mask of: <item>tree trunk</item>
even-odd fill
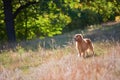
[[[12,0],[3,0],[4,8],[5,22],[7,35],[8,37],[8,41],[11,42],[16,42],[15,30],[14,25],[14,20],[12,10]]]

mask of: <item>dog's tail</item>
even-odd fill
[[[90,39],[88,39],[86,40],[89,46],[89,48],[93,53],[94,56],[94,47]]]
[[[86,40],[89,45],[92,44],[91,40],[90,39],[86,39]]]

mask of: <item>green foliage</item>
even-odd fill
[[[22,15],[18,15],[16,19],[16,31],[17,39],[22,40],[22,39],[26,39],[26,40],[40,37],[41,38],[48,36],[51,37],[54,35],[61,34],[63,28],[69,23],[70,23],[71,20],[70,17],[60,12],[60,9],[56,7],[56,4],[52,2],[54,1],[50,0],[52,1],[47,0],[49,1],[41,1],[40,6],[40,8],[38,4],[38,6],[30,6],[29,8],[25,9],[20,13]]]
[[[80,0],[30,0],[30,2],[36,1],[40,3],[38,4],[34,4],[22,9],[14,20],[15,22],[15,28],[17,40],[21,40],[25,39],[26,40],[36,38],[42,38],[47,36],[51,37],[55,35],[60,34],[63,32],[69,31],[80,28],[80,29],[84,29],[86,26],[94,24],[98,24],[102,22],[106,22],[109,21],[114,20],[115,16],[119,16],[120,14],[120,4],[119,0]],[[0,17],[0,39],[1,41],[6,40],[7,40],[6,30],[4,22],[4,16],[3,5],[1,1],[0,6],[2,8],[0,11],[1,16]],[[21,0],[17,1],[13,0],[12,3],[13,9],[13,13],[21,6],[25,5],[28,1]]]
[[[111,21],[115,20],[115,16],[118,15],[120,15],[120,5],[119,1],[115,0],[114,1],[108,0],[84,0],[86,1],[80,0],[80,3],[75,3],[74,6],[71,6],[71,4],[70,4],[70,8],[68,12],[69,15],[72,19],[71,23],[67,25],[68,26],[64,28],[64,32],[69,31],[80,28],[81,29],[83,29],[89,25],[98,24],[104,22]]]
[[[66,26],[65,25],[69,23],[70,22],[70,18],[66,15],[59,13],[61,14],[56,14],[53,13],[49,14],[45,14],[41,16],[38,17],[37,20],[31,17],[32,18],[29,18],[28,22],[27,20],[27,39],[31,39],[39,37],[42,38],[48,36],[48,37],[52,37],[52,36],[57,34],[61,34],[62,28]],[[24,23],[22,27],[21,25],[20,29],[19,26],[17,29],[19,33],[17,33],[18,36],[22,38],[20,39],[24,39],[25,32],[25,28],[26,26]]]
[[[39,35],[38,36],[42,37],[47,36],[52,37],[52,36],[57,34],[61,34],[62,28],[66,26],[65,25],[69,23],[70,22],[70,18],[67,16],[63,14],[56,14],[56,15],[52,13],[50,14],[44,14],[44,15],[39,17],[38,20],[36,20],[35,24],[36,22],[35,27],[38,28],[34,30],[34,33]]]
[[[111,20],[111,19],[114,20],[113,16],[116,16],[114,15],[115,13],[115,3],[109,0],[108,1],[106,0],[97,0],[93,2],[90,2],[90,5],[92,6],[88,6],[86,7],[90,7],[91,10],[97,13],[101,16],[103,22],[105,22]]]
[[[84,10],[81,12],[80,23],[82,27],[83,25],[83,29],[85,26],[96,24],[98,24],[100,22],[97,14],[94,12],[88,9]]]

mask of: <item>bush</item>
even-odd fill
[[[118,6],[119,8],[119,3],[115,0],[116,1],[106,0],[97,0],[95,1],[83,1],[79,3],[80,6],[76,8],[75,7],[71,8],[70,9],[68,12],[70,17],[71,17],[72,20],[70,24],[69,24],[65,27],[63,32],[75,30],[73,29],[83,29],[87,26],[89,25],[98,24],[104,22],[116,20],[115,19],[116,14],[119,14],[119,10]],[[77,3],[76,5],[78,5]]]
[[[80,17],[76,17],[72,19],[71,23],[70,23],[64,28],[63,32],[67,32],[77,29],[83,29],[89,25],[96,24],[100,23],[101,22],[100,15],[99,15],[96,13],[88,9],[84,9],[86,10],[80,11],[78,12],[78,16]]]
[[[88,9],[86,9],[82,11],[81,14],[80,21],[81,27],[83,30],[86,26],[100,23],[99,15],[96,13]]]

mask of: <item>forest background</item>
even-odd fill
[[[76,29],[85,29],[87,26],[95,24],[99,24],[104,22],[113,21],[118,17],[119,19],[120,15],[120,1],[118,0],[1,0],[0,3],[0,8],[1,6],[0,13],[0,40],[1,44],[4,40],[4,42],[10,41],[8,42],[14,42],[24,40],[29,40],[37,38],[52,37],[52,36],[64,33],[69,32]]]

